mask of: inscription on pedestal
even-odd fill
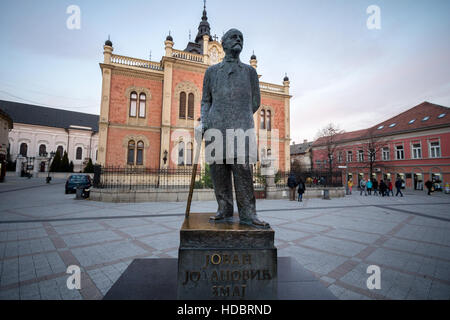
[[[275,299],[277,288],[277,252],[273,244],[273,229],[263,230],[234,224],[218,226],[207,222],[208,216],[199,214],[191,214],[189,224],[184,224],[181,230],[178,269],[178,299]],[[246,248],[245,243],[251,243],[252,237],[255,236],[256,247]],[[201,245],[197,245],[200,233],[205,237]],[[248,239],[243,245],[240,240],[244,235]],[[208,224],[198,224],[194,221],[199,222],[204,219]],[[227,241],[221,246],[220,241]]]

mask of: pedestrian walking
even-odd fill
[[[402,198],[403,196],[403,195],[401,191],[402,185],[402,181],[399,177],[395,183],[396,192],[396,196],[398,196],[398,194],[400,194]]]
[[[378,181],[375,179],[373,179],[373,195],[377,195],[377,196],[379,195],[378,190],[379,184],[378,186]]]
[[[387,186],[383,180],[381,180],[379,186],[380,192],[383,198],[386,194],[386,192]]]
[[[360,182],[360,195],[362,195],[363,191],[366,197],[367,195],[367,185],[365,180],[364,179],[363,177]]]
[[[371,195],[372,189],[372,185],[373,187],[372,181],[369,179],[366,184],[368,195]]]
[[[393,189],[393,185],[391,181],[392,180],[388,180],[388,191],[387,189],[388,193],[388,197],[391,193],[393,197],[394,196]]]
[[[289,189],[290,187],[290,201],[295,201],[295,192],[297,184],[296,178],[294,174],[292,173],[291,173],[288,178],[288,184],[287,182]]]
[[[349,193],[351,196],[352,192],[353,183],[352,179],[349,179],[348,182],[348,187]]]
[[[431,195],[432,189],[433,184],[432,183],[430,180],[427,180],[425,183],[425,185],[428,190],[428,195]]]
[[[305,191],[306,191],[306,187],[305,184],[304,184],[302,179],[301,178],[298,184],[298,202],[302,202],[302,198]]]

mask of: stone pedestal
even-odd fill
[[[177,298],[186,300],[237,299],[277,299],[277,250],[274,246],[274,229],[260,229],[248,226],[240,225],[236,216],[232,222],[210,222],[209,217],[215,214],[191,213],[190,218],[185,220],[180,231],[180,243],[178,265]]]

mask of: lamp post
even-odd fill
[[[50,174],[50,168],[52,160],[54,157],[56,153],[57,152],[52,151],[50,154],[50,158],[48,164],[48,175],[46,179],[46,183],[50,183],[51,179]],[[47,157],[48,153],[46,152],[45,151],[44,156]]]

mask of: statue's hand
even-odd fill
[[[206,128],[201,122],[196,128],[195,126],[195,136],[203,137],[204,134],[207,129]]]

